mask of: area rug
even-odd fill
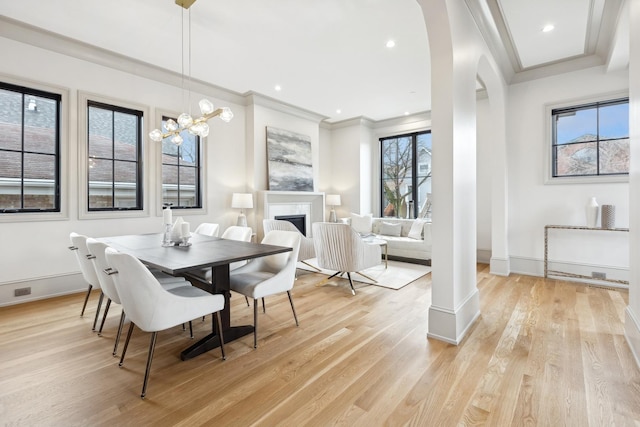
[[[351,277],[353,281],[370,284],[396,290],[401,288],[421,277],[431,272],[431,267],[422,265],[390,260],[386,269],[384,262],[377,266],[361,271],[367,276],[375,280],[376,282],[370,280],[357,273],[351,273]],[[302,263],[298,263],[298,268],[308,271],[330,276],[336,271],[324,270],[318,272],[310,267]],[[305,261],[312,265],[317,266],[316,258]],[[347,276],[345,273],[342,277],[347,280]]]

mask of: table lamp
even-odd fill
[[[327,205],[331,206],[331,209],[329,218],[329,222],[337,222],[337,216],[335,211],[335,207],[341,205],[341,199],[340,195],[331,194],[326,196],[326,201]]]
[[[233,193],[232,198],[232,208],[240,208],[240,213],[238,217],[237,225],[240,226],[246,227],[247,225],[246,217],[244,213],[244,209],[249,209],[253,208],[253,199],[251,193]]]

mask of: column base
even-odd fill
[[[476,288],[473,293],[458,307],[454,310],[442,307],[437,307],[432,304],[429,309],[428,332],[427,337],[446,342],[451,344],[458,345],[464,338],[469,329],[480,315],[479,304],[479,294]]]

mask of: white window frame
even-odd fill
[[[199,215],[207,215],[207,169],[205,165],[207,148],[207,141],[208,137],[200,137],[201,153],[201,170],[200,183],[202,204],[202,208],[176,209],[174,215],[186,216]],[[158,202],[155,208],[155,214],[160,217],[164,214],[162,205],[163,195],[162,187],[163,183],[162,178],[162,144],[159,142],[155,142],[148,139],[148,143],[152,145],[149,151],[153,152],[153,157],[155,160],[156,170],[154,175],[158,184],[156,187],[156,199]],[[155,124],[154,129],[162,129],[162,121],[163,117],[177,117],[181,114],[171,111],[155,108]]]
[[[149,185],[150,175],[149,171],[150,159],[146,145],[149,141],[145,124],[149,114],[148,106],[137,104],[92,93],[79,91],[78,96],[78,178],[78,213],[79,219],[112,219],[149,217]],[[141,158],[143,174],[141,182],[142,188],[142,210],[89,211],[88,206],[88,143],[87,139],[88,131],[88,104],[89,100],[101,103],[142,111],[142,158]]]
[[[0,217],[0,223],[24,222],[65,220],[69,220],[69,204],[70,194],[68,190],[69,184],[69,163],[68,159],[69,153],[69,97],[70,89],[21,78],[4,74],[0,74],[0,80],[7,83],[39,90],[56,94],[61,96],[60,109],[60,149],[59,153],[60,169],[60,212],[27,212],[3,213]]]
[[[582,177],[578,176],[564,177],[553,177],[553,132],[552,111],[555,109],[575,107],[582,105],[598,102],[604,102],[617,99],[630,97],[628,91],[615,92],[564,101],[559,103],[545,104],[544,109],[546,129],[545,148],[545,179],[544,184],[556,185],[559,184],[592,184],[615,183],[629,183],[629,175],[611,175],[589,176]]]

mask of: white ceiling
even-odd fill
[[[428,40],[422,12],[417,0],[325,0],[312,2],[296,0],[198,0],[191,8],[191,77],[240,93],[253,91],[325,116],[330,123],[360,116],[380,120],[430,110],[430,73]],[[622,0],[465,0],[477,21],[492,22],[500,35],[498,43],[511,64],[502,64],[507,75],[581,57],[598,56],[600,63],[605,63],[617,40],[625,41],[624,34],[616,36]],[[183,9],[170,0],[0,0],[0,14],[7,17],[177,72],[182,72],[181,27]],[[553,23],[557,28],[551,33],[540,32],[545,23]],[[396,46],[390,49],[386,47],[387,40],[395,40]],[[188,61],[184,61],[184,72],[189,75]],[[188,26],[188,11],[185,15],[185,33]],[[624,65],[624,48],[620,54]]]

